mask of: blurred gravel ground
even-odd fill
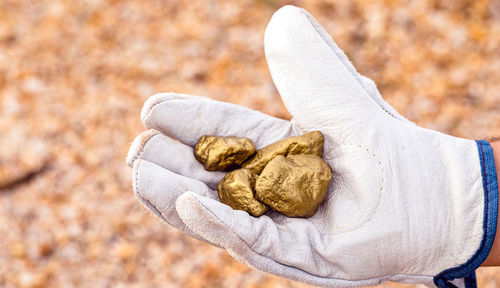
[[[0,0],[0,287],[311,287],[256,271],[234,260],[224,251],[192,239],[161,223],[141,206],[132,193],[129,167],[125,166],[125,155],[134,136],[143,130],[139,117],[142,104],[153,93],[171,91],[202,95],[239,104],[280,117],[289,118],[273,85],[263,56],[263,33],[270,16],[280,6],[289,3],[307,8],[323,24],[349,56],[360,72],[374,79],[387,101],[416,124],[461,137],[480,138],[500,133],[500,2],[496,1],[327,1],[138,1],[95,0],[83,1],[38,1]],[[500,287],[500,269],[482,269],[479,274],[480,287]],[[385,287],[409,286],[386,283]]]

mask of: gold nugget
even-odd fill
[[[231,136],[223,137],[206,135],[201,137],[195,147],[194,155],[197,160],[204,164],[205,169],[211,171],[218,170],[225,171],[237,168],[240,165],[250,156],[255,153],[255,146],[251,140],[247,138],[242,138]]]
[[[326,195],[329,183],[332,177],[331,169],[323,159],[315,155],[292,155],[285,157],[279,154],[267,164],[260,175],[257,179],[255,185],[255,198],[275,210],[289,217],[310,217],[314,214]]]
[[[268,209],[267,207],[255,199],[254,194],[254,187],[257,175],[250,170],[243,168],[227,173],[219,183],[217,187],[218,195],[222,203],[228,205],[234,209],[246,211],[252,215],[257,217],[265,213]]]
[[[298,136],[289,137],[264,147],[256,152],[254,156],[253,156],[243,164],[243,167],[251,170],[255,173],[259,175],[267,164],[278,155],[283,155],[283,156],[299,154],[312,154],[321,157],[322,153],[324,138],[320,131],[314,131]]]

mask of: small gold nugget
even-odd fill
[[[247,211],[249,213],[254,216],[260,216],[265,213],[268,209],[267,207],[255,199],[254,194],[254,187],[257,175],[250,170],[243,168],[227,173],[219,183],[217,187],[218,195],[222,203],[228,205],[234,209]]]
[[[231,136],[223,137],[206,135],[201,137],[195,147],[194,155],[197,160],[204,164],[205,169],[211,171],[217,170],[221,171],[225,171],[237,168],[240,165],[250,156],[255,153],[255,146],[251,140],[247,138],[242,138]]]
[[[256,199],[273,209],[289,217],[310,217],[314,214],[326,195],[329,183],[332,178],[331,169],[327,163],[321,158],[315,155],[292,155],[285,157],[279,154],[267,164],[260,175],[257,179],[255,185],[255,195]]]
[[[314,131],[298,136],[289,137],[259,149],[254,156],[253,156],[243,164],[243,168],[247,168],[251,170],[259,175],[267,164],[278,155],[283,155],[283,156],[299,154],[312,154],[321,157],[322,153],[324,138],[320,131]]]

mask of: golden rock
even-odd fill
[[[255,196],[257,200],[267,205],[274,210],[289,217],[310,217],[314,214],[326,195],[329,183],[332,178],[331,169],[327,163],[321,158],[315,155],[290,155],[286,157],[278,155],[267,164],[260,175],[257,179],[255,185]]]
[[[228,205],[234,209],[246,211],[252,215],[257,217],[265,213],[269,209],[267,207],[255,199],[254,187],[257,175],[248,169],[242,168],[243,169],[238,169],[231,172],[227,173],[219,183],[217,187],[218,195],[222,203]]]
[[[278,155],[289,156],[287,155],[306,154],[312,154],[321,157],[322,153],[324,138],[320,131],[314,131],[298,136],[289,137],[264,147],[256,152],[254,156],[253,156],[244,163],[242,167],[252,170],[255,174],[260,174],[266,165]]]
[[[205,169],[211,171],[218,170],[225,171],[237,168],[250,156],[255,153],[255,145],[250,139],[231,136],[224,137],[204,135],[200,138],[195,147],[194,153],[197,160],[204,164]]]

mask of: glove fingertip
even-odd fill
[[[135,160],[137,160],[141,155],[147,142],[154,136],[159,134],[159,132],[155,130],[151,129],[150,129],[139,134],[133,141],[130,148],[129,149],[128,154],[127,152],[126,162],[129,167],[133,167]]]
[[[141,121],[142,121],[144,125],[151,112],[154,107],[159,104],[169,99],[170,98],[174,98],[175,94],[171,92],[166,92],[168,93],[158,93],[148,98],[145,102],[141,111]]]
[[[148,126],[146,122],[150,117],[152,113],[153,108],[160,104],[170,100],[177,99],[183,99],[202,100],[200,99],[206,100],[210,100],[210,98],[203,97],[177,93],[171,92],[165,92],[161,93],[158,93],[148,98],[145,102],[141,111],[141,121],[147,128]]]

